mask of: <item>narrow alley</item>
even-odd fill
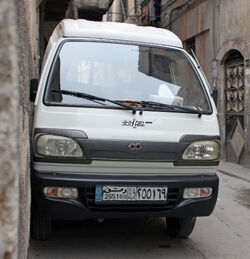
[[[250,251],[250,224],[250,173],[246,170],[236,176],[230,173],[230,164],[226,166],[222,166],[218,173],[220,180],[220,191],[215,211],[210,217],[198,218],[194,231],[188,239],[175,239],[168,237],[165,231],[165,222],[163,218],[153,219],[132,219],[106,220],[101,223],[95,221],[75,222],[56,222],[54,234],[49,241],[42,242],[36,241],[31,241],[29,252],[29,259],[60,259],[105,258],[109,259],[122,258],[188,258],[192,259],[197,258],[243,259],[248,258]]]

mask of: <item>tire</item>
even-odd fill
[[[39,240],[41,241],[48,240],[51,235],[52,231],[52,226],[51,221],[50,219],[46,219],[42,217],[35,214],[31,216],[31,237],[35,240]]]
[[[166,218],[167,228],[167,232],[170,236],[178,238],[188,238],[188,237],[192,232],[194,228],[196,221],[196,217],[185,217],[181,218]]]

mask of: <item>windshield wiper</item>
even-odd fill
[[[180,106],[176,106],[174,105],[175,108],[178,109],[189,112],[194,114],[198,114],[198,118],[201,118],[202,114],[204,114],[204,112],[202,110],[193,108],[184,107]]]
[[[76,97],[85,99],[95,101],[99,101],[106,102],[106,101],[120,106],[133,111],[133,114],[135,114],[137,110],[135,107],[125,104],[121,102],[112,100],[105,98],[96,96],[81,92],[77,92],[73,91],[63,90],[52,89],[50,90],[51,92],[60,93],[65,95],[69,95],[74,96]]]
[[[203,113],[201,110],[199,110],[192,108],[185,107],[174,105],[166,104],[157,102],[149,101],[141,101],[140,104],[146,108],[152,109],[153,108],[158,108],[162,109],[166,108],[168,109],[177,110],[186,111],[191,113],[198,114],[198,116],[200,119]]]
[[[198,114],[198,116],[200,119],[203,113],[201,110],[199,110],[192,108],[185,107],[174,105],[167,104],[151,101],[128,101],[135,104],[140,104],[142,108],[151,109],[160,109],[177,110],[186,111],[191,113]]]

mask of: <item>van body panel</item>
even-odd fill
[[[208,175],[215,174],[217,167],[215,166],[176,166],[172,163],[166,162],[144,162],[122,161],[94,161],[90,164],[68,164],[52,163],[48,163],[34,162],[34,170],[46,173],[47,172],[54,172],[66,174],[97,175],[134,175],[132,176],[141,175],[149,175],[153,176],[162,175],[168,176],[166,175]]]
[[[118,140],[133,139],[136,141],[144,140],[151,141],[167,141],[174,142],[179,141],[183,135],[204,135],[219,136],[219,130],[217,122],[217,117],[214,115],[204,115],[200,118],[195,114],[168,112],[144,111],[142,115],[136,114],[134,116],[130,110],[112,109],[113,110],[100,108],[96,109],[92,108],[70,107],[54,107],[46,106],[40,103],[36,112],[36,119],[35,124],[37,128],[47,128],[68,129],[72,129],[84,131],[90,139],[114,139]],[[131,122],[135,121],[134,126],[124,126],[123,122],[127,121]],[[141,121],[145,123],[143,127],[136,126],[136,122]],[[188,126],[183,133],[183,125],[188,125]]]

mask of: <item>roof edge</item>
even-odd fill
[[[111,22],[102,22],[90,21],[82,19],[75,20],[71,19],[63,19],[57,26],[52,34],[52,41],[54,42],[58,41],[61,37],[94,38],[98,38],[120,40],[126,40],[130,41],[150,43],[155,44],[166,45],[181,48],[183,48],[183,45],[179,37],[172,32],[166,29],[159,28],[148,26],[140,26],[132,24],[125,23]]]

